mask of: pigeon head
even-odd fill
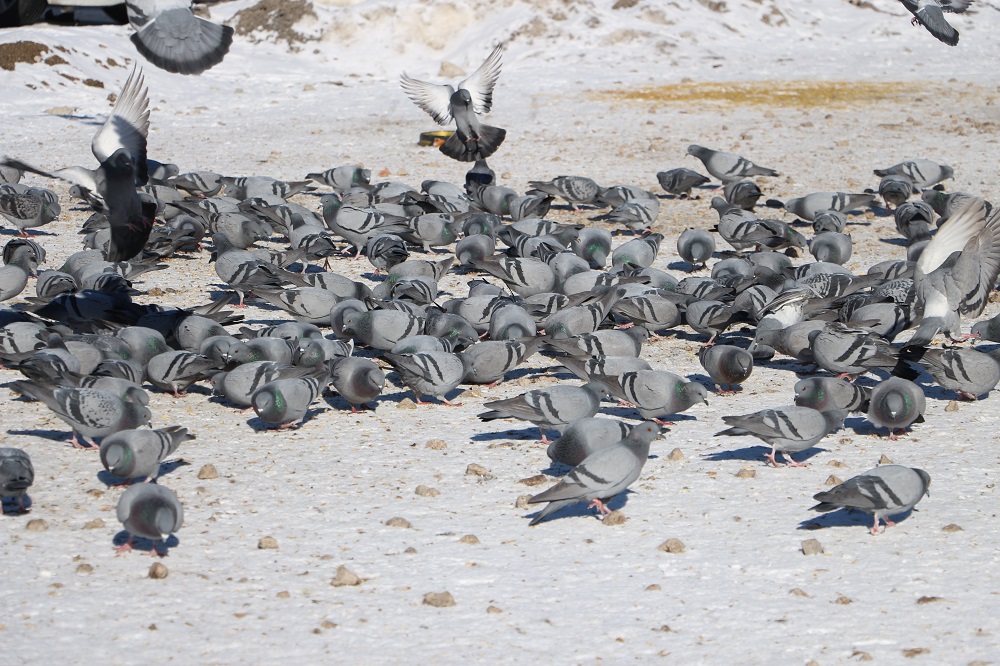
[[[469,91],[463,88],[459,88],[456,92],[451,95],[450,102],[452,107],[465,108],[471,108],[473,103],[471,95]]]

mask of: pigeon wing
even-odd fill
[[[92,151],[99,162],[104,163],[120,148],[126,148],[137,171],[136,178],[138,183],[145,184],[148,179],[146,164],[146,142],[149,126],[148,94],[141,68],[135,67],[127,80],[109,116],[92,141]]]
[[[415,104],[429,114],[438,123],[442,125],[448,124],[452,118],[450,99],[455,90],[451,85],[440,85],[414,79],[403,73],[400,80],[402,89]]]
[[[458,88],[468,90],[472,98],[474,111],[479,115],[489,113],[492,106],[492,93],[501,70],[503,50],[503,44],[498,44],[479,68],[459,84]]]

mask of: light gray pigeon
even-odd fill
[[[127,0],[126,5],[130,24],[137,32],[130,37],[141,55],[154,65],[171,73],[188,74],[199,74],[221,62],[227,53],[232,43],[234,31],[232,27],[213,23],[194,15],[191,0]]]
[[[188,433],[186,428],[172,426],[164,429],[131,429],[118,432],[107,437],[101,442],[100,453],[101,461],[107,471],[114,476],[128,480],[148,478],[153,481],[159,476],[160,464],[184,442],[195,439],[194,435]]]
[[[358,411],[356,405],[364,409],[366,404],[376,399],[383,391],[385,384],[385,374],[374,362],[368,359],[356,357],[345,357],[331,360],[328,364],[331,382],[335,390],[349,403],[352,413]]]
[[[562,175],[556,177],[550,181],[529,181],[529,187],[533,188],[527,194],[543,194],[563,198],[575,210],[579,210],[579,204],[593,204],[603,190],[595,181],[587,177]]]
[[[212,236],[215,247],[215,270],[217,275],[239,295],[239,303],[233,307],[241,308],[245,306],[244,301],[246,294],[255,289],[259,291],[270,290],[279,290],[289,283],[304,286],[308,286],[301,278],[269,262],[260,259],[250,251],[237,248],[225,234],[217,233]]]
[[[659,172],[655,175],[661,187],[669,194],[686,198],[691,197],[691,190],[710,182],[709,178],[693,170],[685,168],[676,168],[665,171]]]
[[[660,426],[651,422],[645,422],[633,427],[627,436],[616,443],[599,449],[585,459],[556,484],[543,492],[530,498],[527,503],[549,502],[549,504],[536,515],[528,525],[534,525],[559,509],[579,501],[591,501],[590,507],[597,507],[603,517],[612,511],[603,503],[624,491],[638,478],[649,454],[650,443],[660,434]]]
[[[940,330],[953,340],[963,340],[968,337],[961,334],[961,316],[978,317],[986,306],[988,296],[1000,273],[1000,211],[994,211],[987,219],[986,204],[982,199],[974,198],[950,217],[924,249],[917,262],[914,278],[914,286],[916,293],[916,312],[920,319],[920,324],[907,346],[927,345]]]
[[[608,257],[611,251],[612,241],[611,233],[605,229],[594,227],[589,227],[581,230],[570,246],[572,252],[587,262],[592,269],[602,269],[606,266]]]
[[[135,536],[150,539],[154,542],[151,554],[158,554],[157,541],[166,542],[170,535],[179,530],[183,523],[183,508],[176,494],[167,487],[153,483],[134,484],[126,489],[119,499],[116,511],[118,519],[128,533],[128,539],[123,545],[116,548],[116,552],[126,552],[132,550]]]
[[[501,71],[503,44],[498,44],[479,68],[458,84],[457,89],[449,84],[435,84],[414,79],[405,74],[401,74],[401,86],[409,98],[442,126],[454,119],[457,130],[440,147],[441,152],[451,158],[464,162],[471,162],[486,158],[493,154],[502,143],[506,134],[505,130],[480,123],[479,115],[487,114],[491,110],[493,90]]]
[[[307,173],[306,178],[328,186],[341,193],[355,187],[370,188],[371,170],[352,165],[346,165],[332,168],[322,172]]]
[[[423,352],[409,355],[384,354],[383,358],[396,370],[402,380],[413,392],[416,404],[426,404],[419,398],[423,395],[430,395],[440,398],[444,405],[457,406],[461,403],[451,403],[444,396],[456,388],[466,375],[467,369],[464,356],[448,352]]]
[[[371,310],[362,312],[352,311],[345,314],[342,321],[341,330],[359,343],[377,350],[390,351],[400,340],[413,335],[422,334],[425,320],[400,310]]]
[[[735,388],[749,378],[753,370],[753,355],[746,350],[733,345],[721,344],[702,347],[699,351],[699,361],[714,382],[719,393],[732,394],[736,392]],[[724,391],[721,387],[726,386],[730,388]]]
[[[902,433],[913,423],[921,420],[926,407],[926,401],[922,388],[910,381],[899,377],[891,377],[876,385],[871,394],[866,418],[877,427],[886,427],[889,431],[889,439],[894,440],[901,436],[896,434],[896,428]]]
[[[189,387],[198,382],[210,378],[216,371],[221,370],[220,364],[215,360],[194,352],[169,350],[151,358],[147,366],[147,378],[149,382],[158,388],[172,393],[173,397],[181,397]]]
[[[991,318],[975,323],[970,331],[972,335],[978,336],[978,339],[985,341],[1000,342],[1000,313]],[[2,336],[2,329],[0,329],[0,336]]]
[[[489,410],[478,415],[481,420],[488,421],[504,418],[514,418],[531,422],[540,428],[542,443],[548,443],[546,429],[550,428],[561,431],[569,424],[580,419],[593,417],[599,409],[601,400],[609,394],[603,383],[592,382],[581,386],[558,385],[552,387],[532,390],[510,399],[494,401],[484,404]]]
[[[813,226],[814,232],[818,234],[826,231],[841,233],[846,227],[847,221],[844,213],[840,211],[830,210],[823,210],[813,213]]]
[[[708,172],[724,183],[738,181],[751,176],[776,176],[780,175],[776,170],[759,166],[748,160],[732,153],[718,151],[693,144],[688,147],[687,152],[701,160]]]
[[[660,208],[659,200],[654,198],[638,198],[626,202],[615,208],[605,216],[609,223],[621,223],[635,234],[648,233],[658,217]]]
[[[929,496],[930,476],[925,470],[891,464],[882,465],[851,478],[830,490],[818,493],[812,498],[821,502],[811,509],[822,513],[842,508],[859,510],[872,514],[875,519],[870,534],[877,534],[880,520],[884,520],[887,528],[896,525],[890,518],[910,511],[925,495]]]
[[[752,210],[763,193],[754,181],[750,180],[737,180],[725,183],[723,194],[725,200],[732,205],[739,207],[746,210]]]
[[[517,340],[486,340],[472,345],[460,352],[467,371],[462,381],[467,383],[495,385],[502,381],[506,373],[527,360],[543,344],[544,339],[540,337],[530,337]]]
[[[595,377],[613,396],[634,406],[644,420],[652,420],[664,425],[669,425],[663,420],[680,413],[696,404],[703,403],[707,404],[707,392],[704,386],[697,382],[689,381],[671,372],[660,370],[640,370],[627,372],[617,376],[606,375]]]
[[[387,271],[393,266],[409,259],[409,253],[402,238],[393,234],[379,234],[368,239],[364,248],[365,254],[371,264],[375,267],[377,272],[382,271]]]
[[[713,197],[711,203],[712,207],[719,215],[719,223],[715,229],[724,240],[737,250],[741,250],[753,247],[756,243],[756,239],[759,234],[759,218],[755,213],[733,206],[720,197]]]
[[[212,377],[213,393],[221,396],[232,403],[242,408],[249,408],[252,404],[252,396],[262,386],[270,382],[282,379],[308,376],[312,368],[291,366],[290,364],[271,361],[256,361],[240,365],[227,372],[218,372]]]
[[[627,437],[632,425],[623,421],[596,417],[579,419],[565,428],[562,434],[548,445],[546,453],[552,462],[574,467],[599,449],[612,445]]]
[[[850,234],[827,231],[815,235],[809,243],[810,252],[817,261],[834,263],[843,265],[851,258],[853,246]]]
[[[869,205],[877,196],[873,194],[857,194],[838,192],[815,192],[802,197],[787,200],[784,204],[785,210],[807,221],[813,221],[816,212],[832,210],[845,213]]]
[[[705,229],[692,228],[685,231],[678,237],[677,244],[678,255],[687,262],[692,265],[691,270],[697,270],[705,268],[707,262],[712,256],[716,248],[714,236]]]
[[[102,438],[119,431],[148,425],[152,415],[146,406],[149,398],[145,391],[137,388],[128,390],[128,397],[124,399],[114,394],[99,390],[86,388],[67,388],[47,386],[19,380],[11,385],[19,392],[42,402],[60,418],[72,427],[73,432],[71,443],[76,448],[99,448],[95,445],[89,447],[79,441],[82,437]]]
[[[882,177],[893,174],[905,175],[911,179],[915,187],[920,189],[929,188],[953,176],[954,172],[952,167],[939,164],[932,160],[921,158],[915,158],[907,160],[886,168],[873,170],[875,175]]]
[[[881,178],[878,187],[878,192],[885,202],[887,206],[891,211],[893,207],[897,207],[908,200],[915,190],[913,182],[908,176],[901,174],[887,174]]]
[[[257,389],[251,396],[251,405],[258,417],[267,423],[277,424],[279,429],[299,427],[305,422],[310,407],[327,383],[329,371],[325,365],[314,369],[308,376],[273,380]]]
[[[936,216],[931,206],[922,200],[906,202],[897,207],[894,213],[894,217],[896,228],[911,244],[930,240],[931,236],[930,230]]]
[[[605,356],[633,356],[637,357],[641,354],[642,346],[649,338],[649,330],[642,326],[633,326],[623,329],[602,329],[590,334],[584,334],[565,339],[551,339],[546,342],[575,357]]]
[[[808,464],[794,461],[789,454],[795,452],[803,451],[816,445],[822,438],[840,428],[843,424],[846,413],[840,410],[820,411],[807,407],[790,406],[762,410],[751,414],[736,416],[724,416],[723,421],[732,427],[716,433],[716,436],[754,436],[772,446],[772,451],[764,457],[775,467],[779,466],[775,459],[775,454],[780,451],[789,466],[802,467]]]
[[[959,32],[945,20],[944,12],[964,13],[973,0],[900,0],[904,7],[913,14],[912,24],[924,26],[930,34],[940,41],[951,46],[957,45],[959,38]]]
[[[18,500],[18,512],[25,512],[24,496],[28,489],[34,482],[34,471],[30,458],[26,452],[20,449],[9,447],[0,447],[0,499],[15,496]]]
[[[633,324],[637,324],[651,331],[656,332],[675,327],[681,323],[682,318],[675,301],[657,292],[648,292],[635,296],[623,298],[615,303],[611,311],[626,318]]]
[[[29,276],[34,273],[38,263],[32,259],[33,255],[26,252],[19,252],[0,268],[0,301],[6,301],[20,294],[25,289]]]
[[[828,327],[811,335],[810,347],[814,362],[823,369],[836,374],[842,379],[852,376],[856,377],[867,372],[873,368],[894,368],[898,362],[897,354],[887,341],[880,337],[862,330]]]
[[[515,293],[522,297],[526,298],[542,293],[553,291],[556,284],[556,276],[552,268],[544,262],[533,258],[517,258],[502,257],[498,258],[489,258],[472,262],[474,267],[502,280]]]
[[[652,233],[640,238],[634,238],[619,246],[612,251],[611,260],[613,266],[620,266],[626,263],[636,267],[645,268],[651,266],[656,259],[661,242],[664,238],[663,234],[657,233]]]
[[[834,411],[867,412],[871,389],[841,379],[830,377],[809,377],[799,381],[794,385],[795,399],[795,405],[803,407],[809,407],[821,411]]]
[[[1000,383],[1000,366],[996,359],[997,352],[984,353],[971,349],[956,348],[952,349],[938,349],[917,348],[904,351],[904,358],[911,361],[915,360],[931,374],[939,385],[946,389],[956,391],[963,400],[975,400],[981,395],[987,394]]]

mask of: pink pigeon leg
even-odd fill
[[[792,459],[788,453],[782,452],[783,458],[787,461],[787,465],[791,467],[809,467],[809,463],[797,462]]]

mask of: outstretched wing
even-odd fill
[[[148,95],[141,68],[136,66],[127,80],[109,116],[92,141],[92,151],[99,162],[104,163],[120,148],[126,148],[137,171],[137,182],[144,185],[148,179],[146,164],[146,142],[149,126]]]
[[[473,99],[473,110],[478,114],[488,114],[492,106],[492,95],[494,87],[501,71],[503,48],[503,43],[497,45],[479,68],[459,84],[458,88],[468,90]]]
[[[400,80],[402,89],[415,104],[433,117],[436,122],[443,125],[448,124],[452,118],[450,106],[450,99],[455,90],[451,85],[440,85],[414,79],[403,73]]]

